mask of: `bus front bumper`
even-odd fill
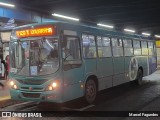
[[[10,90],[11,99],[15,100],[30,101],[45,102],[49,102],[62,103],[61,96],[58,92],[53,90],[54,91],[49,91],[37,92],[31,91],[33,92],[28,91],[24,91],[11,89]]]

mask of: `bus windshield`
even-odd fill
[[[53,73],[57,71],[59,67],[58,43],[58,38],[50,38],[45,37],[41,38],[37,38],[32,40],[25,40],[21,39],[13,42],[10,42],[10,50],[11,72],[13,72],[15,74],[27,76],[29,76],[44,75]]]

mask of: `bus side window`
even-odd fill
[[[153,55],[153,42],[148,42],[149,55]]]
[[[67,36],[65,38],[66,43],[64,47],[63,45],[62,51],[63,53],[62,54],[64,59],[67,60],[75,61],[76,60],[81,60],[80,49],[79,43],[79,39],[77,37]]]
[[[148,53],[147,42],[145,41],[141,41],[142,53],[142,55],[148,55]]]
[[[102,49],[103,51],[102,42],[102,37],[98,36],[97,37],[97,43],[98,53],[98,57],[103,57],[103,52]]]
[[[110,42],[110,38],[108,37],[103,37],[97,36],[97,41],[98,51],[98,55],[100,58],[103,57],[111,57],[112,56]]]
[[[114,57],[118,57],[123,56],[123,52],[122,39],[112,38],[111,37],[112,45],[113,55]]]
[[[134,51],[134,55],[141,55],[141,50],[140,41],[138,40],[133,40]]]
[[[92,35],[90,35],[82,34],[83,46],[83,54],[84,58],[96,58],[97,57],[96,50],[95,37]]]
[[[132,40],[126,39],[123,40],[124,48],[124,52],[125,56],[132,56],[133,54],[133,47]]]

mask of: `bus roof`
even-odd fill
[[[33,27],[31,26],[47,25],[63,24],[64,26],[68,26],[68,28],[73,27],[75,28],[74,30],[76,31],[75,29],[77,28],[77,31],[81,30],[81,31],[88,32],[92,32],[90,33],[95,32],[93,33],[97,32],[103,34],[114,36],[119,36],[129,38],[142,39],[149,40],[153,40],[153,38],[151,37],[147,37],[137,34],[135,34],[131,33],[131,34],[118,31],[114,30],[107,29],[91,25],[90,25],[83,23],[71,23],[59,21],[55,21],[53,22],[49,22],[37,23],[29,24],[17,27],[12,30],[15,30],[24,28]]]

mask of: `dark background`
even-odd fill
[[[160,34],[160,0],[12,0],[10,1],[16,5],[16,6],[21,7],[26,9],[30,9],[34,11],[43,12],[50,15],[55,12],[61,14],[80,18],[80,20],[87,21],[95,23],[100,22],[113,25],[119,30],[123,30],[126,27],[135,29],[137,33],[146,32],[148,32],[152,34]]]

